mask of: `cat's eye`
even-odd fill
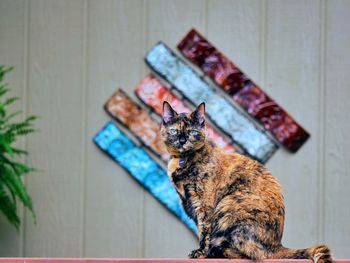
[[[175,129],[170,129],[169,132],[170,135],[177,135],[178,131]]]
[[[192,130],[188,133],[192,136],[194,136],[198,135],[198,131],[194,130]]]

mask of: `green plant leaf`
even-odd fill
[[[14,153],[14,154],[23,155],[28,155],[28,152],[24,150],[12,147],[12,149]]]
[[[13,168],[5,166],[5,170],[0,170],[3,172],[1,180],[6,184],[12,193],[22,201],[22,203],[32,211],[33,211],[33,208],[31,199],[28,194],[22,181],[20,176],[16,172]]]
[[[17,212],[17,202],[21,202],[32,214],[35,223],[36,218],[31,199],[23,182],[23,176],[34,171],[34,169],[16,160],[17,155],[28,155],[27,151],[13,146],[13,145],[21,136],[25,136],[36,131],[34,127],[35,116],[29,116],[23,121],[13,122],[13,118],[21,113],[20,111],[15,111],[11,112],[8,107],[17,101],[18,97],[6,97],[8,92],[10,91],[7,84],[3,82],[7,73],[13,69],[10,67],[0,66],[0,212],[4,213],[9,222],[19,229],[20,223],[20,219]]]
[[[9,221],[11,223],[15,226],[18,231],[20,224],[20,220],[18,214],[17,216],[17,211],[16,206],[11,200],[11,199],[8,195],[4,190],[0,190],[0,212],[1,210]]]
[[[2,104],[5,106],[7,106],[13,103],[18,100],[20,99],[17,97],[9,97],[11,98],[7,98],[5,102]]]

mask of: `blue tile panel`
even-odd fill
[[[190,230],[197,234],[197,229],[195,223],[191,220],[183,209],[178,195],[166,173],[143,149],[137,146],[120,130],[112,122],[108,122],[102,130],[94,137],[94,141],[99,148],[106,153],[122,167],[158,200],[187,225]]]
[[[245,116],[232,104],[228,102],[228,100],[218,93],[196,73],[182,60],[176,55],[163,43],[159,41],[149,52],[145,58],[146,63],[159,75],[173,86],[177,90],[183,94],[189,101],[196,105],[205,102],[207,114],[211,120],[235,141],[238,145],[242,147],[246,154],[259,161],[265,163],[272,155],[276,151],[278,147],[274,140],[266,134],[263,130],[259,128],[249,119]]]

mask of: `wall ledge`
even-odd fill
[[[255,261],[249,260],[240,260],[218,259],[180,259],[168,258],[149,258],[145,259],[137,258],[0,258],[0,263],[229,263],[251,263]],[[256,261],[257,262],[270,263],[312,263],[312,260],[288,259],[272,259],[270,260]],[[337,259],[335,263],[350,263],[350,259]]]

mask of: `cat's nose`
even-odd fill
[[[180,144],[182,144],[182,145],[186,143],[186,138],[184,137],[180,137],[179,140]]]

